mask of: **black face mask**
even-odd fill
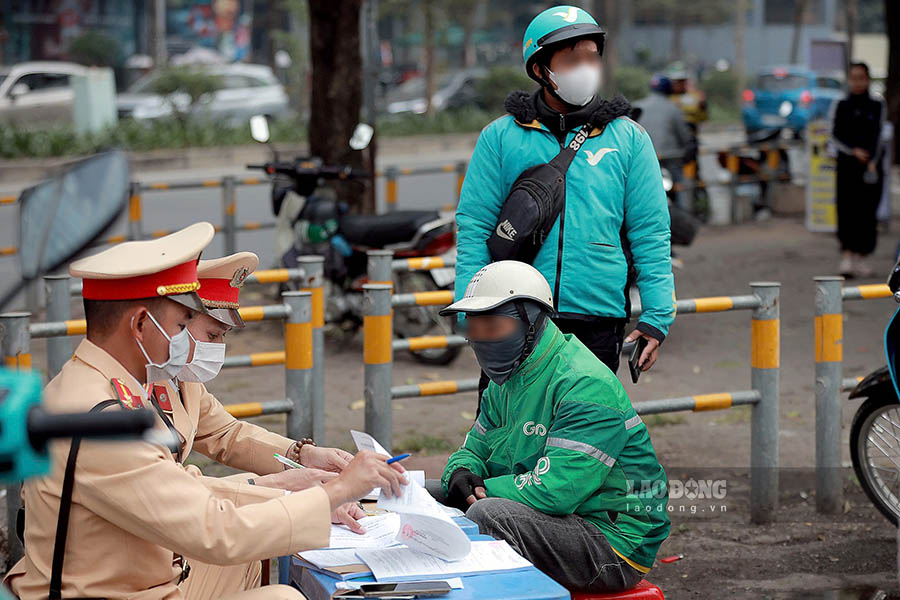
[[[516,331],[501,339],[488,341],[469,341],[480,367],[491,380],[498,385],[502,385],[514,374],[516,370],[532,351],[544,328],[546,314],[537,304],[530,302],[522,302],[522,313],[512,302],[502,305],[488,314],[515,318],[519,321]],[[529,323],[533,323],[534,331],[529,336],[529,327],[522,318],[523,313],[527,316]]]

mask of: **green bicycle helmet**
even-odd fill
[[[563,41],[586,37],[593,38],[597,40],[599,55],[603,53],[606,33],[586,10],[574,6],[560,5],[546,10],[537,15],[526,28],[523,40],[523,57],[527,74],[536,81],[545,86],[545,82],[533,74],[532,65],[536,59],[547,46]]]

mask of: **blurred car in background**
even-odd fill
[[[160,76],[160,71],[153,71],[137,81],[125,92],[117,96],[117,109],[119,118],[132,118],[138,120],[149,120],[172,115],[174,110],[191,111],[189,116],[224,122],[234,126],[244,125],[251,116],[259,114],[275,119],[286,117],[290,114],[288,95],[270,67],[263,65],[236,63],[232,64],[196,66],[199,70],[219,77],[222,87],[199,101],[194,107],[189,109],[190,100],[187,94],[179,93],[163,96],[154,92],[156,82]]]
[[[74,98],[71,76],[87,73],[86,67],[73,63],[49,61],[19,63],[9,67],[0,67],[0,122],[20,125],[72,122],[72,106]]]
[[[435,110],[442,110],[451,109],[474,105],[480,106],[477,89],[477,82],[487,75],[487,70],[479,68],[452,71],[442,76],[436,83],[436,90],[432,97],[432,104]],[[384,104],[386,112],[390,114],[412,113],[423,114],[426,110],[425,87],[425,77],[419,76],[408,79],[385,95]]]
[[[743,122],[749,138],[753,139],[788,133],[800,138],[809,120],[827,117],[833,101],[842,98],[844,94],[844,83],[842,74],[818,74],[804,67],[777,67],[763,70],[758,75],[754,86],[745,90],[742,95],[743,104],[742,111]]]

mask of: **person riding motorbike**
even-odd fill
[[[655,74],[650,81],[651,92],[647,97],[635,102],[635,107],[640,109],[639,123],[647,130],[660,158],[660,166],[670,172],[674,186],[676,203],[680,208],[688,209],[688,195],[681,189],[684,184],[683,168],[686,158],[696,154],[696,139],[691,133],[680,109],[669,100],[673,89],[672,81],[663,74]]]

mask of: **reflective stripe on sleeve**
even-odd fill
[[[475,420],[473,425],[473,429],[477,432],[482,435],[485,435],[486,431],[486,428],[480,424],[479,420]]]
[[[635,416],[629,419],[625,420],[624,424],[627,431],[636,427],[642,423],[641,417],[639,415],[635,415]]]
[[[555,447],[572,450],[584,453],[600,461],[610,468],[614,466],[616,460],[599,449],[586,443],[555,437],[547,438],[546,446],[551,447]]]

